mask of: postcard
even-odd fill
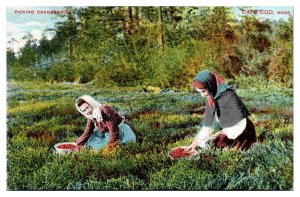
[[[294,6],[187,6],[6,6],[6,107],[6,157],[7,171],[6,187],[8,191],[189,191],[292,191],[294,187],[294,26]]]

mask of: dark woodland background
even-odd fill
[[[226,78],[234,80],[239,77],[258,76],[265,80],[271,80],[292,87],[293,67],[293,20],[291,16],[288,21],[280,20],[261,20],[255,16],[246,15],[239,18],[234,14],[233,8],[227,7],[86,7],[82,8],[66,7],[70,12],[62,22],[57,22],[55,28],[48,31],[55,31],[54,39],[48,40],[45,36],[39,41],[33,39],[32,35],[26,35],[27,42],[17,55],[11,49],[7,48],[8,80],[25,81],[61,82],[65,81],[83,83],[92,82],[98,86],[141,86],[151,85],[163,88],[173,87],[182,88],[189,87],[192,79],[201,69],[209,69],[217,71]]]

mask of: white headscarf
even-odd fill
[[[101,108],[102,104],[98,103],[95,99],[88,95],[84,95],[80,97],[76,100],[76,104],[75,104],[78,111],[87,118],[93,118],[93,115],[88,115],[83,112],[79,107],[78,105],[80,100],[82,100],[88,104],[92,106],[93,110],[93,114],[96,113],[99,117],[101,121],[102,119],[102,114],[101,116],[100,106]]]

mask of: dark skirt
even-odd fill
[[[247,122],[245,130],[237,138],[233,140],[228,138],[225,134],[222,134],[219,136],[213,141],[215,146],[219,148],[226,148],[224,147],[232,148],[238,150],[246,150],[250,148],[253,143],[255,143],[256,139],[256,136],[255,127],[253,123],[250,119],[247,118]]]

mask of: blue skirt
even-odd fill
[[[87,147],[90,147],[96,149],[100,149],[107,146],[109,142],[110,134],[107,132],[103,133],[105,134],[100,133],[99,129],[96,127],[93,132],[87,143]],[[120,133],[120,142],[121,144],[125,144],[129,142],[136,142],[136,136],[130,127],[130,126],[123,122],[118,125]]]

